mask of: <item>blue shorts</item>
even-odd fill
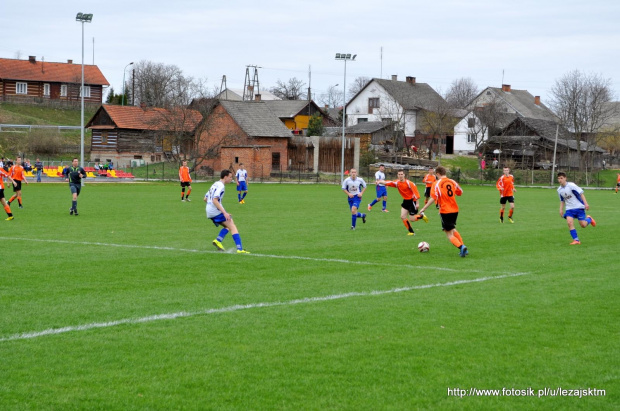
[[[350,208],[354,207],[359,208],[361,202],[361,198],[359,196],[355,195],[354,197],[350,198],[348,198],[348,201]]]
[[[571,210],[566,210],[564,214],[563,218],[571,217],[574,219],[578,219],[578,221],[584,221],[586,218],[586,214],[584,209],[569,209]]]
[[[376,198],[385,197],[387,197],[387,189],[385,186],[381,186],[377,185],[376,187],[376,191],[377,195]]]
[[[210,218],[216,227],[220,225],[227,220],[223,213],[220,214],[212,218]]]
[[[237,191],[246,191],[248,190],[247,186],[247,182],[245,181],[240,181],[242,182],[238,182]]]

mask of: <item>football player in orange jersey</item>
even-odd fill
[[[620,173],[618,173],[617,178],[617,184],[615,190],[616,195],[618,192],[619,187],[620,189]]]
[[[453,180],[446,176],[446,169],[442,166],[438,166],[435,172],[438,178],[431,190],[431,200],[419,211],[422,213],[435,202],[439,205],[439,211],[442,224],[442,228],[450,242],[461,251],[459,253],[462,258],[468,255],[468,250],[462,239],[460,234],[456,229],[456,223],[459,209],[456,200],[456,196],[461,196],[463,192],[460,186]]]
[[[189,198],[192,189],[191,184],[192,180],[189,172],[189,168],[187,166],[187,161],[184,160],[179,170],[179,174],[180,182],[182,188],[181,201],[191,201]],[[186,195],[185,192],[186,186],[188,190]]]
[[[433,167],[429,167],[428,172],[423,179],[422,182],[425,183],[425,204],[429,201],[431,188],[433,184],[437,179],[435,175],[434,169]]]
[[[10,207],[7,203],[5,199],[4,192],[4,184],[3,179],[6,178],[11,181],[12,185],[16,184],[9,174],[2,168],[0,168],[0,203],[3,207],[8,216],[5,220],[9,221],[14,219]]]
[[[500,202],[501,206],[500,211],[500,223],[504,223],[504,214],[506,202],[510,202],[510,208],[508,218],[510,223],[514,223],[513,219],[512,219],[515,207],[514,202],[514,194],[517,190],[514,187],[514,177],[510,173],[510,167],[503,167],[503,175],[499,177],[496,183],[496,187],[500,194]]]
[[[383,184],[387,187],[396,187],[404,200],[401,205],[401,219],[408,231],[408,235],[415,235],[414,231],[411,225],[412,222],[422,219],[426,222],[428,222],[428,218],[421,213],[417,214],[419,203],[420,195],[415,183],[405,178],[405,174],[403,170],[399,170],[397,174],[397,180],[393,181],[378,180],[377,184]]]
[[[11,202],[17,198],[19,204],[19,208],[23,208],[22,203],[21,185],[22,181],[28,184],[28,182],[24,174],[24,169],[22,166],[22,161],[21,157],[17,157],[14,165],[10,168],[9,173],[12,178],[16,184],[14,184],[13,189],[15,194],[11,197],[7,203],[10,207]]]

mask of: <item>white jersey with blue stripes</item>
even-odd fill
[[[583,189],[571,182],[567,182],[566,186],[560,186],[557,190],[561,201],[565,203],[566,210],[577,209],[585,209],[585,205],[582,201],[581,194],[583,193]]]
[[[378,170],[375,174],[375,180],[377,181],[381,180],[385,180],[385,175],[383,172],[379,171]],[[377,183],[378,186],[385,186],[385,184],[381,184]]]
[[[366,188],[366,183],[362,178],[358,177],[354,180],[350,177],[347,177],[344,181],[342,185],[342,189],[352,194],[356,195],[361,193],[362,189]]]
[[[222,213],[213,203],[213,199],[217,198],[221,205],[225,192],[225,185],[220,181],[216,181],[211,187],[209,191],[205,194],[205,198],[207,202],[206,208],[207,218],[212,218]]]
[[[236,181],[239,182],[245,182],[247,179],[247,171],[245,170],[239,169],[236,173]]]

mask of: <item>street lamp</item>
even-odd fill
[[[81,98],[81,149],[80,156],[81,154],[80,163],[81,167],[84,167],[84,23],[88,22],[89,24],[92,20],[93,14],[78,13],[75,20],[82,23],[82,52],[81,75],[81,86],[80,90]]]
[[[132,62],[125,66],[124,71],[123,78],[122,101],[122,106],[124,106],[125,88],[125,72],[127,67],[134,64],[134,62]]]
[[[343,95],[343,114],[342,121],[343,119],[342,128],[342,137],[341,160],[341,184],[344,180],[344,165],[345,143],[345,135],[346,113],[346,66],[347,60],[354,61],[357,55],[355,53],[353,56],[349,53],[336,53],[335,59],[344,61],[344,72]]]

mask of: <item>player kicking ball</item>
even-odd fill
[[[237,248],[237,253],[242,254],[249,254],[249,252],[243,249],[241,239],[236,226],[231,216],[223,207],[222,202],[225,192],[225,184],[230,183],[234,179],[230,170],[222,170],[220,180],[214,183],[206,194],[203,200],[207,203],[206,208],[207,218],[211,220],[217,228],[220,224],[223,227],[218,236],[212,243],[218,251],[225,251],[222,242],[226,235],[230,232]]]

